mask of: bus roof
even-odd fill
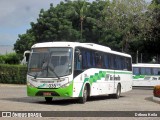
[[[133,67],[159,67],[160,69],[160,64],[156,64],[144,63],[138,63],[136,64],[132,64]]]
[[[74,47],[72,48],[77,47],[81,47],[90,49],[100,51],[114,54],[128,57],[132,57],[128,54],[115,51],[113,51],[108,47],[93,43],[86,43],[72,42],[45,42],[43,43],[38,43],[33,45],[32,48],[48,47]]]

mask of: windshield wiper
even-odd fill
[[[57,78],[60,79],[60,78],[54,70],[55,69],[51,69]]]
[[[38,72],[36,72],[34,76],[34,79],[36,79],[38,75]]]

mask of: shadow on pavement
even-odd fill
[[[145,100],[156,103],[160,104],[160,101],[157,101],[153,100],[153,97],[146,97]]]
[[[63,106],[73,104],[79,104],[77,99],[53,99],[53,101],[49,103],[47,103],[43,97],[23,97],[19,98],[4,98],[0,99],[1,100],[16,102],[29,103],[40,104],[55,105],[61,105]],[[99,101],[112,99],[115,100],[117,99],[112,98],[109,96],[95,96],[97,97],[92,97],[88,98],[87,102],[90,102]],[[125,96],[122,96],[118,99],[120,99]]]

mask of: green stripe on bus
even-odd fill
[[[134,78],[132,79],[136,79],[143,78],[146,76],[144,75],[136,75],[132,77]]]
[[[88,80],[90,84],[91,86],[92,84],[98,82],[96,81],[103,79],[101,78],[105,78],[106,74],[106,73],[115,74],[132,74],[132,72],[125,72],[127,71],[123,72],[109,71],[99,71],[99,73],[95,73],[95,74],[90,76],[89,78],[85,78],[83,84],[81,88],[81,90],[79,94],[79,97],[82,97],[82,93],[84,85]]]

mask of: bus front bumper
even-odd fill
[[[72,97],[73,89],[72,84],[69,85],[69,86],[61,88],[47,88],[43,89],[30,86],[27,86],[27,95],[30,96],[34,96],[49,97]]]

